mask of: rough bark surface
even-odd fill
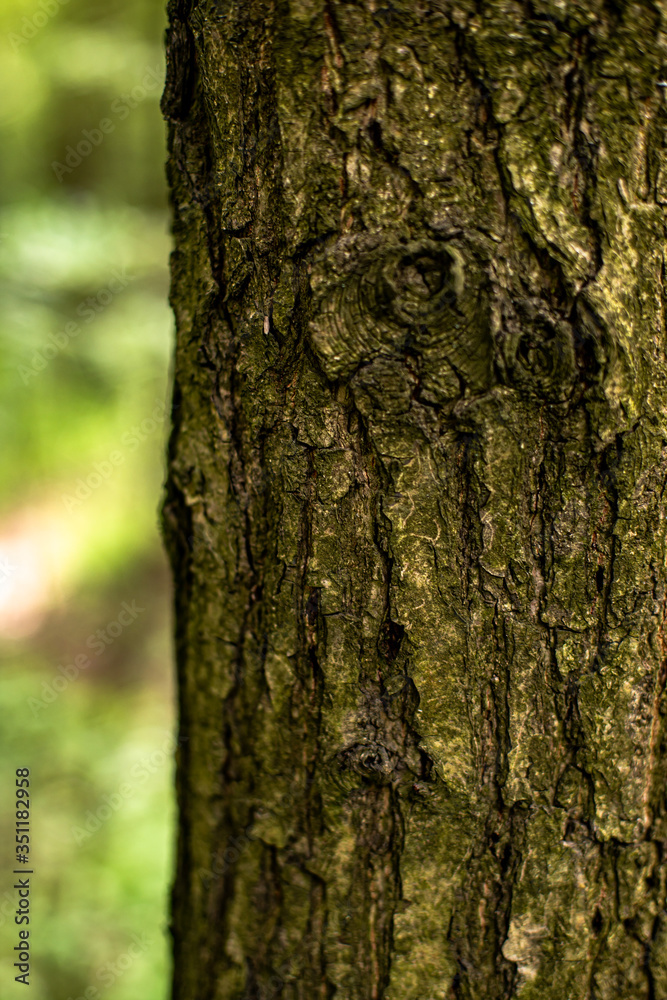
[[[177,322],[174,411],[164,523],[175,576],[181,746],[178,768],[180,831],[173,897],[174,1000],[439,1000],[663,1000],[667,997],[666,850],[667,694],[665,519],[667,383],[664,239],[667,198],[667,53],[661,4],[557,0],[171,0],[164,112],[169,124],[169,174],[174,211],[172,300]]]

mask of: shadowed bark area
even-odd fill
[[[171,0],[165,96],[175,240],[171,295],[177,323],[174,418],[163,520],[174,571],[181,738],[177,778],[181,829],[173,894],[174,1000],[446,1000],[659,1000],[667,996],[665,905],[666,651],[665,479],[667,468],[664,216],[667,197],[666,46],[660,4],[619,2],[418,0]]]

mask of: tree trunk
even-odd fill
[[[174,403],[164,526],[174,570],[181,747],[177,770],[180,829],[173,900],[174,1000],[435,1000],[439,999],[662,1000],[667,997],[666,850],[667,699],[665,515],[667,375],[663,246],[667,197],[667,118],[660,11],[652,3],[488,0],[171,0],[164,112],[169,124],[169,174],[174,210],[172,300],[177,322]]]

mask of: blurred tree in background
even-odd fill
[[[79,0],[1,0],[0,5],[0,230],[1,332],[0,621],[2,732],[0,739],[5,791],[13,786],[15,767],[30,766],[33,797],[32,1000],[159,998],[165,994],[167,956],[165,921],[171,838],[172,697],[167,630],[168,588],[156,521],[161,481],[171,322],[166,301],[168,237],[163,169],[164,133],[159,107],[163,76],[162,4],[113,0],[104,4]],[[13,812],[2,819],[4,885],[0,889],[0,969],[3,996],[23,995],[14,980]]]

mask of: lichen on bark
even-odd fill
[[[173,896],[174,1000],[312,1000],[445,1000],[656,1000],[667,995],[665,906],[666,650],[665,478],[667,462],[664,254],[667,153],[664,6],[652,3],[488,0],[170,0],[164,111],[169,125],[169,174],[174,214],[171,298],[176,318],[173,428],[163,521],[174,572],[181,741],[177,776],[180,828]]]

